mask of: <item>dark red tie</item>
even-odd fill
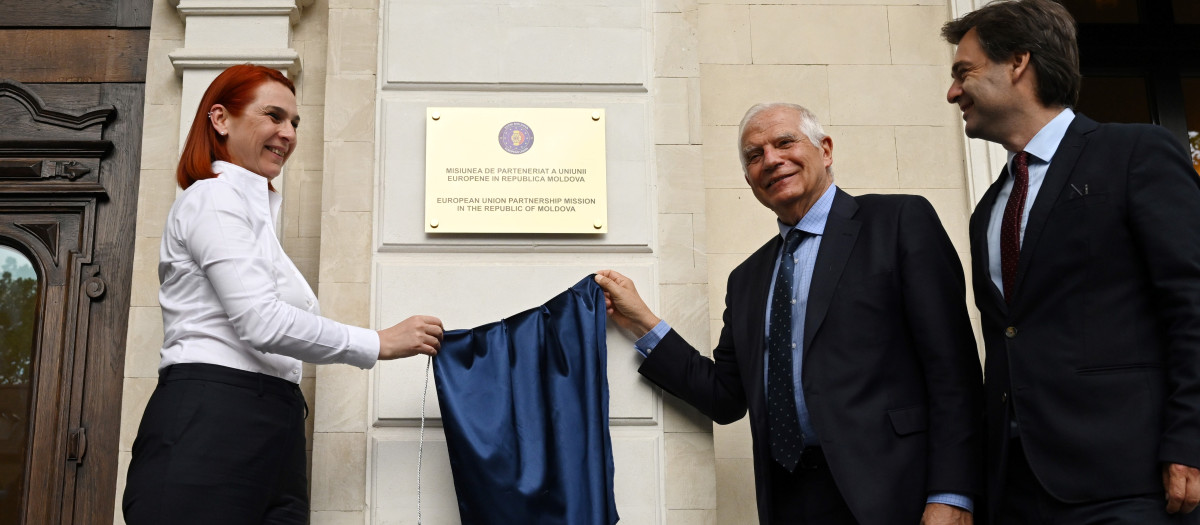
[[[1028,153],[1023,151],[1015,155],[1011,172],[1014,177],[1014,183],[1004,211],[1001,227],[1001,257],[1003,290],[1006,303],[1010,303],[1013,294],[1021,247],[1021,221],[1024,209],[1028,187]]]

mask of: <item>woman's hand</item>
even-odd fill
[[[439,351],[443,335],[443,326],[441,320],[435,317],[422,315],[415,315],[389,328],[378,331],[380,342],[379,360],[388,360],[410,357],[419,354],[434,356]]]

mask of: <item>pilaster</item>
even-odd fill
[[[292,31],[303,7],[311,5],[313,0],[169,0],[184,23],[183,46],[168,54],[175,73],[183,79],[179,136],[183,143],[204,90],[221,71],[235,64],[252,63],[275,68],[293,78],[301,70],[300,55],[291,46]]]

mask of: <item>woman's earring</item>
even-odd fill
[[[218,134],[222,136],[225,136],[227,132],[218,130]],[[211,121],[213,115],[211,111],[207,113],[207,115]]]

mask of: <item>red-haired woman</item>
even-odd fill
[[[269,186],[296,146],[296,129],[300,121],[293,84],[276,70],[256,65],[237,65],[222,72],[205,92],[190,130],[176,175],[183,190],[168,215],[160,251],[159,278],[164,331],[158,386],[149,400],[135,442],[122,506],[127,524],[308,524],[308,508],[304,422],[308,410],[299,388],[303,363],[343,363],[370,369],[377,360],[436,354],[442,337],[442,323],[435,317],[415,316],[379,332],[320,318],[315,295],[284,252],[275,233],[281,197]]]

